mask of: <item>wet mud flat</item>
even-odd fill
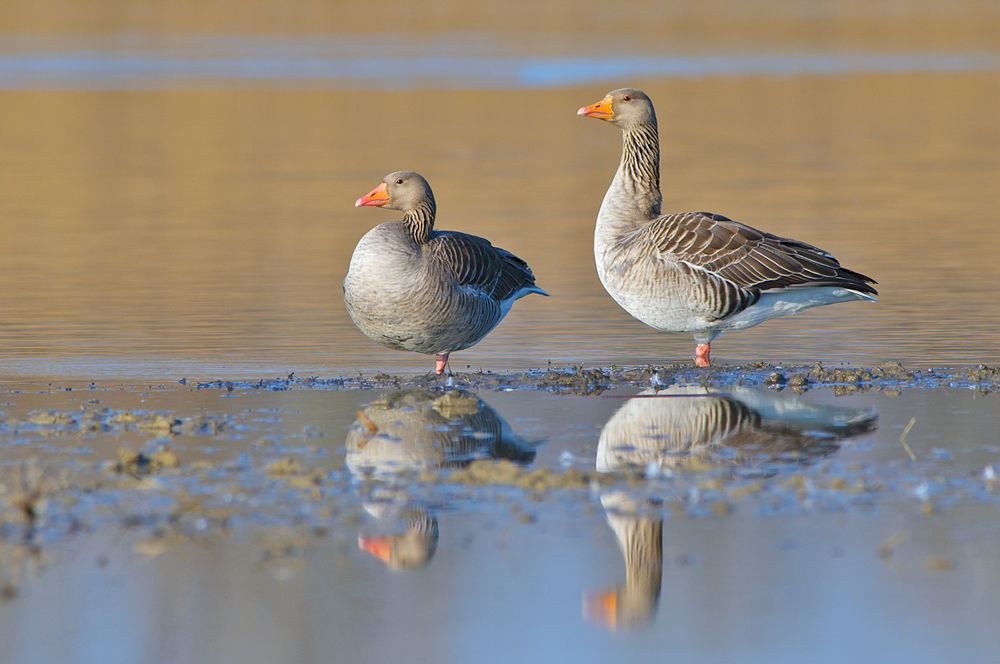
[[[746,366],[546,369],[518,374],[460,373],[443,376],[284,377],[264,380],[154,383],[20,381],[4,383],[0,403],[0,627],[4,662],[63,661],[67,652],[56,632],[87,645],[83,661],[138,661],[153,648],[167,654],[158,661],[320,661],[331,652],[366,660],[471,661],[486,642],[505,645],[486,659],[537,661],[552,647],[587,662],[615,653],[654,654],[669,644],[690,657],[734,657],[751,661],[838,660],[861,653],[927,662],[940,654],[978,656],[1000,611],[1000,464],[999,370],[984,367],[911,371],[892,363],[870,368]],[[705,621],[730,625],[725,634],[711,635]],[[525,635],[518,646],[505,642],[510,630]],[[793,619],[800,626],[794,636],[780,627]]]
[[[787,387],[800,391],[821,386],[835,387],[840,394],[871,390],[900,390],[906,388],[970,388],[987,391],[1000,389],[1000,368],[983,365],[953,369],[949,368],[908,370],[897,362],[889,361],[877,366],[865,367],[812,365],[786,366],[763,364],[736,365],[716,364],[702,369],[688,364],[623,367],[614,366],[587,368],[583,366],[539,369],[522,372],[448,372],[444,374],[396,375],[381,373],[331,378],[289,376],[255,381],[215,380],[194,383],[200,388],[281,390],[298,386],[337,389],[427,388],[432,389],[470,388],[477,389],[537,389],[578,394],[598,394],[608,389],[647,386],[662,388],[676,383],[686,384],[758,386],[779,389]]]

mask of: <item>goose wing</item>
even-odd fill
[[[427,245],[434,261],[453,276],[458,286],[478,290],[500,302],[517,297],[520,292],[543,292],[535,286],[534,275],[526,262],[506,250],[496,247],[484,238],[454,231],[436,231]]]
[[[720,215],[703,212],[689,212],[662,216],[643,227],[641,231],[649,242],[663,255],[668,255],[693,268],[707,272],[743,290],[753,292],[800,287],[841,287],[873,295],[878,293],[870,284],[877,283],[869,277],[842,267],[835,257],[823,250],[805,243],[763,232]]]

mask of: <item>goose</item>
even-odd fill
[[[659,139],[654,108],[648,96],[640,90],[625,88],[612,91],[597,103],[580,108],[576,114],[606,120],[623,131],[623,151],[620,164],[597,217],[594,247],[597,269],[602,284],[615,301],[639,321],[661,331],[693,333],[696,343],[696,365],[710,365],[710,342],[725,331],[746,329],[775,317],[794,314],[811,307],[855,300],[876,301],[875,280],[843,267],[830,253],[808,244],[761,231],[718,214],[699,212],[662,214],[659,175]]]
[[[356,201],[355,207],[377,206],[404,212],[402,219],[380,224],[364,235],[355,248],[343,286],[346,308],[355,325],[370,339],[390,348],[436,355],[436,374],[443,374],[451,352],[469,348],[484,338],[508,313],[514,301],[531,293],[549,295],[536,286],[533,273],[525,261],[479,237],[459,232],[434,230],[436,206],[431,187],[421,175],[406,170],[388,174],[377,187]]]

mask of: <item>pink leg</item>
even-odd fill
[[[696,345],[696,355],[695,360],[697,365],[702,367],[709,366],[710,362],[710,343]]]
[[[439,375],[443,373],[448,361],[449,357],[449,353],[442,353],[436,355],[436,373]]]

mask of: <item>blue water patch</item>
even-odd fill
[[[1000,71],[1000,53],[987,52],[969,53],[815,53],[609,56],[523,57],[507,55],[511,50],[486,47],[473,42],[373,45],[349,39],[216,37],[192,40],[188,38],[149,40],[126,38],[26,42],[10,38],[0,39],[0,89],[149,89],[193,87],[290,86],[334,89],[507,88],[563,87],[602,82],[613,83],[625,80],[760,76],[774,77],[831,76],[877,73]]]

